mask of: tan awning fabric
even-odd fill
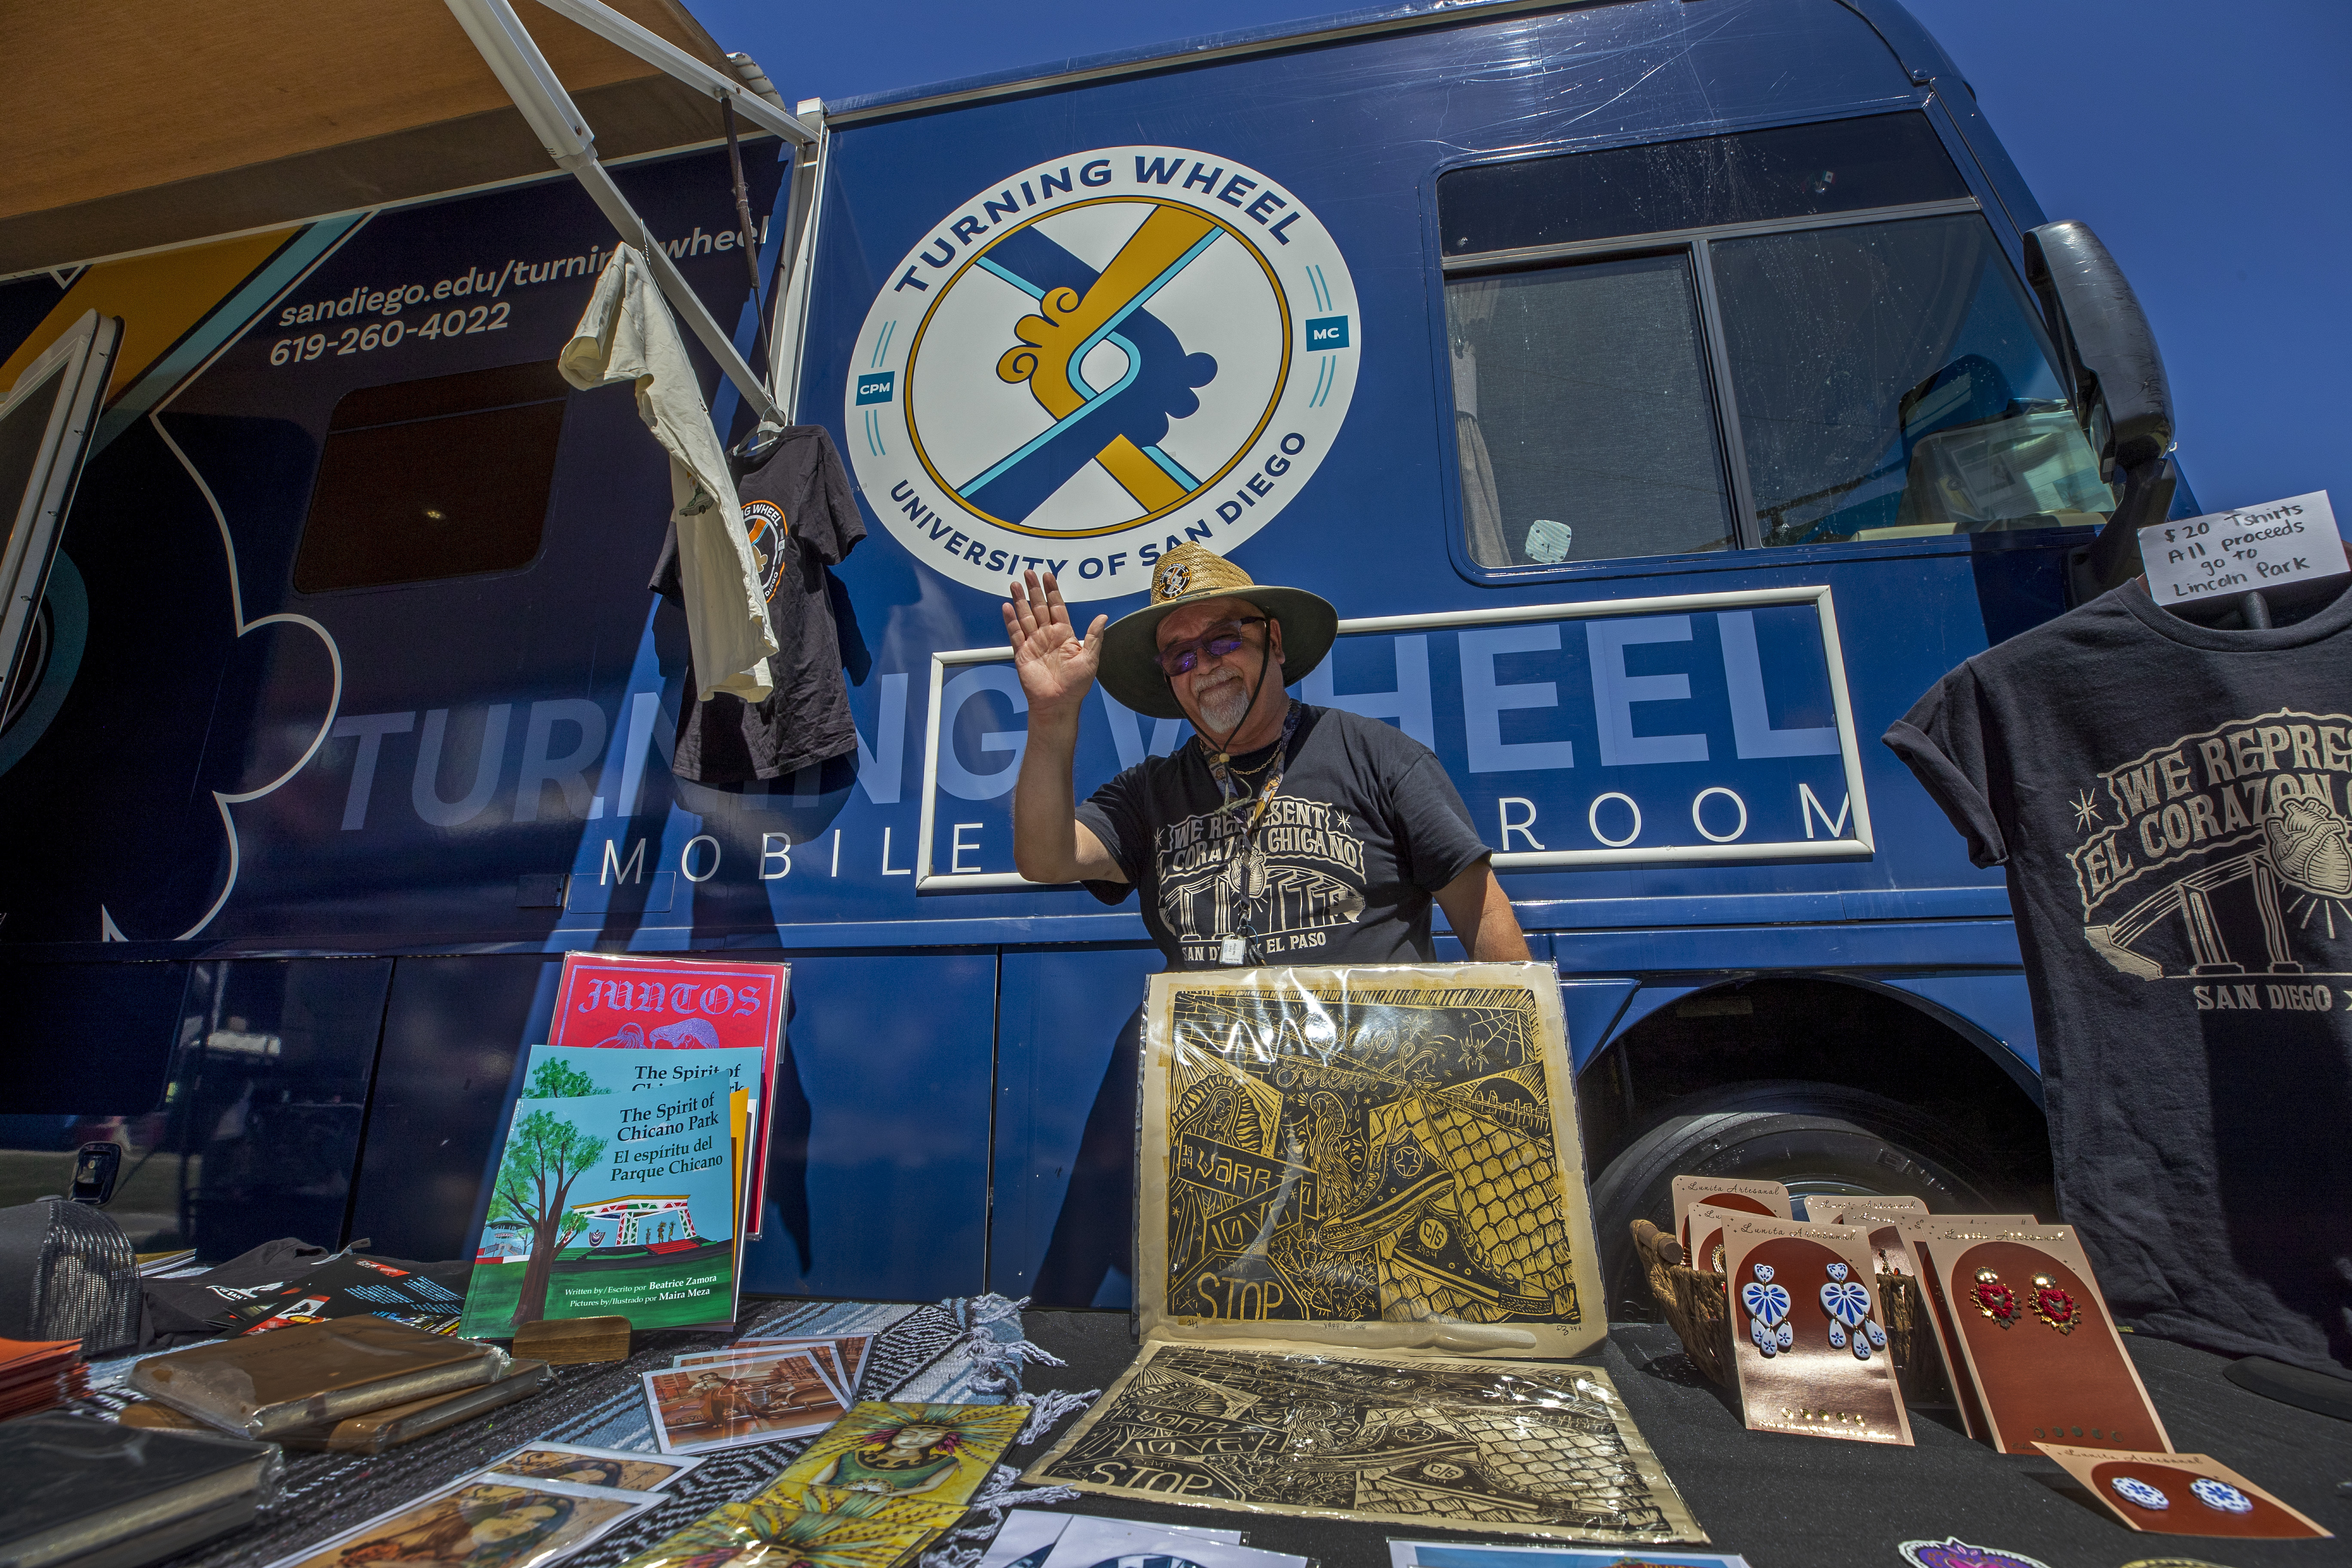
[[[293,7],[278,0],[36,0],[0,6],[0,97],[7,121],[0,141],[0,277],[551,172],[548,157],[442,0],[320,0]],[[609,159],[703,142],[722,134],[717,104],[542,5],[517,0],[517,11],[596,133],[599,156]],[[608,0],[614,10],[724,72],[726,55],[681,6],[671,0]]]

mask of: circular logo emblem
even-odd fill
[[[755,500],[742,505],[741,513],[746,533],[752,551],[763,598],[773,605],[786,568],[787,524],[782,510],[766,500]]]
[[[1054,570],[1067,600],[1084,602],[1145,591],[1159,556],[1188,539],[1223,553],[1256,532],[1300,494],[1338,434],[1352,395],[1361,322],[1348,268],[1328,232],[1292,192],[1262,172],[1217,154],[1163,147],[1096,148],[1010,174],[941,217],[884,283],[856,342],[844,400],[850,456],[868,501],[915,557],[962,584],[993,593],[1021,569]]]
[[[1160,581],[1161,595],[1166,597],[1181,596],[1188,589],[1190,579],[1190,568],[1181,563],[1167,567],[1161,574]]]

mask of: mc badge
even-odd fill
[[[994,594],[1021,569],[1055,570],[1067,599],[1082,603],[1146,591],[1158,556],[1187,538],[1228,552],[1296,500],[1336,438],[1352,395],[1362,331],[1349,269],[1328,232],[1287,188],[1231,158],[1165,147],[1118,147],[1076,153],[1012,174],[945,216],[901,261],[872,306],[856,343],[844,405],[849,447],[863,491],[894,535],[920,560],[959,582]]]

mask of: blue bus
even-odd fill
[[[1343,637],[1297,695],[1391,721],[1436,750],[1474,812],[1535,951],[1559,971],[1601,1234],[1657,1211],[1675,1172],[1780,1177],[1801,1193],[1919,1193],[1936,1207],[2053,1208],[2035,1040],[2007,897],[1877,737],[1949,668],[2118,578],[2123,525],[2197,510],[2170,475],[2160,409],[2126,405],[2114,355],[2154,351],[2096,241],[2042,213],[1949,58],[1894,0],[1409,5],[802,110],[813,143],[748,142],[748,243],[724,147],[685,134],[614,163],[618,186],[793,421],[826,427],[855,479],[868,535],[831,574],[856,746],[783,776],[702,784],[671,772],[688,645],[678,609],[647,592],[670,504],[665,462],[623,387],[573,391],[552,368],[615,237],[593,201],[559,172],[425,192],[93,261],[49,256],[0,285],[0,466],[30,486],[11,545],[18,626],[0,745],[3,1202],[54,1191],[83,1139],[126,1146],[115,1212],[138,1242],[223,1257],[282,1234],[425,1258],[463,1257],[519,1050],[545,1036],[561,953],[584,948],[790,961],[793,1006],[752,1289],[915,1300],[989,1289],[1060,1307],[1128,1304],[1136,1009],[1158,957],[1137,914],[1014,873],[1009,813],[1024,721],[998,616],[1008,574],[1050,565],[1082,617],[1138,604],[1158,555],[1189,539],[1336,603]],[[1097,696],[1079,744],[1082,791],[1186,733]],[[755,417],[706,355],[703,391],[730,440]],[[1611,1310],[1639,1306],[1617,1254]]]

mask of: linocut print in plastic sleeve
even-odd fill
[[[1154,975],[1148,993],[1139,1179],[1139,1309],[1144,1334],[1173,1339],[1282,1338],[1291,1323],[1319,1342],[1474,1354],[1574,1356],[1605,1337],[1604,1314],[1557,976],[1542,963],[1234,970]]]

